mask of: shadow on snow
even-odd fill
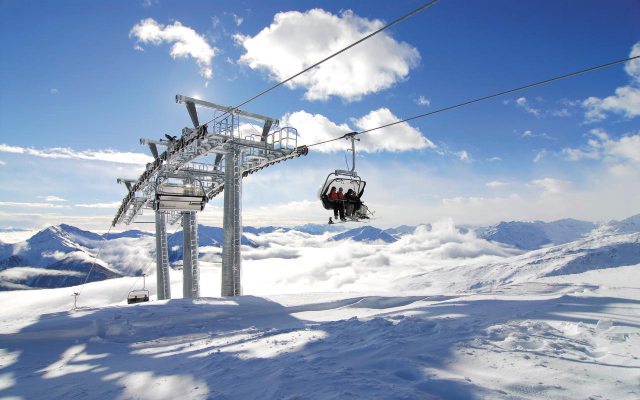
[[[220,399],[323,398],[465,399],[501,397],[505,392],[476,385],[465,379],[442,379],[429,372],[455,363],[455,350],[473,347],[474,339],[486,337],[486,329],[493,325],[519,320],[536,319],[589,323],[598,322],[588,317],[612,306],[638,302],[621,298],[564,296],[540,300],[475,300],[462,297],[359,297],[323,303],[288,307],[260,297],[244,296],[226,299],[172,300],[165,305],[157,303],[50,314],[15,334],[0,335],[0,347],[18,356],[14,363],[0,366],[1,396],[56,398],[197,398]],[[323,310],[340,310],[342,321],[316,322],[295,314],[318,312],[320,316]],[[397,307],[408,317],[391,309],[370,319],[358,319],[349,316],[364,308],[379,310]],[[617,324],[638,328],[637,324],[622,321]]]

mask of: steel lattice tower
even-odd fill
[[[221,296],[236,296],[242,294],[241,282],[242,194],[242,178],[269,166],[307,154],[309,150],[304,146],[297,146],[297,130],[291,127],[279,127],[276,119],[177,94],[176,102],[185,104],[194,128],[184,127],[180,138],[165,135],[166,139],[140,139],[141,144],[147,144],[154,159],[138,179],[117,179],[126,185],[128,191],[111,225],[130,224],[148,210],[154,210],[156,231],[157,284],[157,299],[171,299],[169,272],[167,225],[182,220],[183,234],[183,298],[199,298],[200,291],[198,257],[198,239],[197,212],[202,211],[209,200],[224,191],[222,277]],[[213,110],[220,114],[208,124],[200,125],[196,106]],[[252,124],[257,133],[242,133],[240,118],[260,122],[259,126]],[[202,161],[209,155],[216,155],[213,162]],[[167,148],[162,154],[158,150],[158,145]]]

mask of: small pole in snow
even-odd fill
[[[143,290],[147,289],[146,288],[146,276],[147,276],[146,274],[142,274],[143,278]]]
[[[77,308],[77,297],[78,297],[80,293],[78,292],[74,292],[72,296],[74,296],[74,301],[73,310],[76,310]]]

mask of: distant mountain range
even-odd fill
[[[145,264],[153,263],[155,250],[154,234],[138,230],[132,230],[119,233],[99,234],[64,224],[43,229],[24,242],[11,244],[0,242],[0,290],[61,287],[77,285],[87,280],[91,282],[123,276],[141,274]],[[566,219],[550,222],[535,221],[531,222],[512,221],[481,228],[458,228],[463,231],[474,230],[478,237],[528,251],[582,240],[592,235],[626,234],[640,232],[640,214],[620,221],[612,221],[606,224],[600,224],[572,219]],[[258,236],[278,232],[296,231],[311,235],[327,234],[329,242],[346,240],[374,243],[394,243],[405,235],[412,234],[417,227],[403,225],[395,228],[383,229],[370,226],[359,226],[347,230],[345,226],[309,224],[287,229],[273,226],[255,228],[247,226],[243,228],[242,245],[259,248]],[[199,225],[198,242],[200,247],[210,246],[221,247],[223,242],[223,228]],[[181,230],[169,236],[169,260],[179,268],[182,260],[183,235]]]
[[[599,225],[595,223],[573,219],[563,219],[551,222],[534,221],[530,222],[510,221],[487,227],[476,228],[475,231],[478,236],[484,239],[510,245],[523,250],[534,250],[547,246],[568,243],[585,237],[597,230],[604,232],[617,233],[631,233],[640,232],[640,214],[619,221],[611,221],[606,224]]]

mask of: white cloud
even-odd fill
[[[640,58],[625,63],[625,70],[632,80],[631,84],[616,88],[615,94],[604,98],[600,98],[592,96],[583,101],[582,105],[586,109],[585,116],[587,122],[592,122],[604,120],[608,113],[620,114],[628,118],[632,118],[640,116]],[[640,41],[632,47],[629,57],[640,56]]]
[[[629,61],[625,64],[625,70],[629,76],[638,82],[640,82],[640,59],[637,59]],[[640,56],[640,42],[637,42],[632,48],[630,53],[630,57]]]
[[[430,106],[431,103],[429,99],[424,96],[421,95],[416,101],[417,104],[422,106],[422,105],[426,106]]]
[[[79,204],[75,204],[75,207],[87,208],[104,209],[116,209],[120,206],[121,202],[117,201],[118,202],[100,203]]]
[[[238,61],[254,69],[263,69],[269,72],[273,80],[283,80],[378,29],[384,25],[383,21],[359,17],[348,10],[337,16],[321,9],[313,9],[303,13],[296,11],[282,12],[275,15],[272,24],[254,36],[234,35],[235,40],[247,51]],[[302,87],[306,89],[305,98],[312,100],[325,100],[332,96],[340,97],[348,101],[358,100],[364,95],[387,89],[397,82],[407,77],[411,68],[417,64],[420,58],[419,52],[407,43],[397,41],[384,31],[331,60],[304,74],[287,84],[291,88]]]
[[[20,202],[8,202],[2,201],[0,203],[0,207],[13,207],[36,208],[68,208],[68,206],[48,203],[42,203]]]
[[[530,183],[541,188],[546,192],[554,194],[563,193],[568,192],[571,188],[571,184],[570,182],[553,178],[545,178],[541,179],[532,180]]]
[[[466,150],[463,150],[456,153],[454,153],[458,156],[459,160],[466,162],[472,162],[472,160],[470,156]]]
[[[549,111],[552,116],[559,117],[568,117],[572,115],[568,108],[560,108],[562,109],[553,110]]]
[[[555,140],[555,138],[545,133],[536,134],[531,131],[532,130],[527,130],[521,134],[522,139],[523,138],[542,138],[550,140]]]
[[[236,26],[240,26],[243,22],[245,20],[241,17],[235,14],[232,14],[233,19]]]
[[[599,159],[600,155],[598,151],[586,151],[579,149],[567,148],[562,149],[562,154],[564,154],[566,159],[572,161],[576,161],[586,159]]]
[[[536,155],[533,160],[534,163],[537,163],[541,161],[548,153],[549,152],[545,149],[541,149]]]
[[[486,185],[488,188],[492,188],[492,189],[504,187],[504,186],[508,185],[508,183],[501,181],[489,181],[491,182],[487,182]]]
[[[41,198],[46,202],[66,202],[67,200],[58,196],[49,195],[47,196],[39,196],[39,198]]]
[[[213,58],[217,52],[217,49],[209,44],[204,36],[197,33],[194,29],[182,25],[179,21],[175,21],[172,25],[164,25],[160,24],[151,18],[143,19],[130,30],[129,37],[135,37],[139,43],[150,44],[158,46],[164,43],[168,43],[172,44],[170,54],[172,58],[194,58],[200,69],[200,75],[209,80],[212,76],[212,70],[211,66]]]
[[[0,144],[0,152],[6,153],[21,154],[45,158],[62,159],[74,159],[111,162],[116,163],[127,164],[144,165],[149,162],[153,161],[153,158],[144,154],[128,152],[119,152],[111,149],[99,150],[90,150],[78,151],[68,148],[57,147],[40,149],[30,148]]]
[[[632,136],[623,136],[618,141],[614,140],[606,140],[601,143],[604,149],[604,152],[606,156],[621,160],[628,160],[636,163],[640,163],[640,133]]]
[[[617,140],[611,138],[605,131],[598,129],[594,129],[589,133],[594,137],[587,141],[586,145],[580,148],[564,148],[562,152],[567,160],[572,161],[577,161],[585,159],[603,159],[609,162],[640,164],[640,133],[633,135],[626,135]]]
[[[500,157],[495,156],[488,159],[489,162],[493,162],[502,161],[502,158]]]
[[[50,88],[50,93],[55,95],[56,94],[60,93],[58,92],[60,91],[56,88],[52,88],[51,90]]]
[[[583,102],[583,106],[588,109],[585,115],[588,122],[594,122],[604,120],[607,112],[622,114],[628,118],[632,118],[640,116],[640,89],[632,86],[618,87],[615,91],[615,95],[610,96],[603,99],[595,97],[590,97]]]
[[[2,166],[6,165],[6,162],[1,160],[0,161],[0,166]]]
[[[532,114],[537,117],[540,117],[541,111],[538,109],[532,107],[529,103],[526,97],[521,97],[516,100],[516,105],[524,110],[528,113]]]
[[[159,0],[144,0],[142,1],[142,5],[145,9],[146,8],[152,7],[151,6],[159,3]]]
[[[387,151],[396,152],[427,148],[436,148],[436,145],[422,135],[418,129],[406,123],[402,123],[390,127],[366,133],[358,136],[361,140],[357,145],[357,150],[364,152],[374,152]],[[346,124],[337,124],[320,114],[311,114],[304,111],[298,111],[284,116],[280,125],[298,127],[301,140],[301,144],[310,144],[336,138],[354,130]],[[368,129],[394,122],[399,120],[388,108],[381,108],[370,112],[361,118],[351,120],[354,126],[361,130]],[[325,152],[345,151],[345,141],[334,141],[329,143],[314,147],[314,150]]]
[[[390,151],[394,152],[426,148],[436,148],[436,145],[422,135],[418,129],[413,127],[404,121],[403,123],[399,124],[360,135],[361,141],[358,147],[370,152],[383,151]],[[359,119],[354,120],[353,123],[361,130],[365,130],[373,128],[398,121],[399,119],[388,108],[381,108],[371,112]]]

